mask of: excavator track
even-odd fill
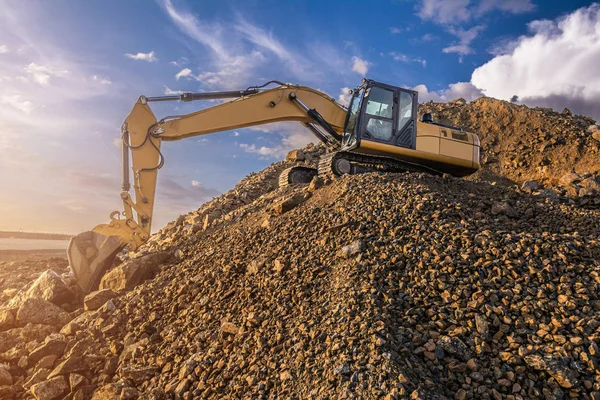
[[[324,155],[320,159],[318,167],[318,173],[321,178],[335,178],[347,174],[352,175],[370,172],[423,172],[439,176],[444,174],[443,173],[430,167],[418,164],[380,156],[370,155],[340,151]]]
[[[285,169],[280,175],[279,178],[279,187],[281,188],[291,186],[293,185],[306,184],[310,183],[313,178],[318,175],[318,170],[314,168],[299,166],[296,166]]]

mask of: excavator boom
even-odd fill
[[[127,245],[132,252],[149,239],[151,229],[158,169],[162,167],[164,160],[160,150],[162,141],[173,141],[211,133],[283,121],[297,121],[307,126],[321,140],[334,144],[340,140],[347,111],[328,95],[309,87],[281,84],[277,87],[265,90],[254,88],[238,91],[203,93],[185,93],[180,96],[140,97],[122,126],[123,170],[123,181],[121,197],[124,210],[111,213],[109,223],[99,225],[72,238],[67,251],[70,264],[79,285],[85,293],[95,290],[106,270],[110,268],[116,255]],[[177,100],[186,101],[233,98],[234,100],[182,116],[174,116],[157,120],[149,105],[150,102]],[[130,158],[132,163],[134,198],[130,196],[131,185],[129,164]]]

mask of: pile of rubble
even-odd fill
[[[2,314],[12,314],[0,335],[0,393],[5,397],[49,399],[167,398],[433,398],[599,398],[600,246],[599,212],[557,203],[546,197],[498,185],[417,174],[365,174],[296,188],[272,189],[245,206],[235,208],[205,230],[203,225],[192,234],[176,227],[142,253],[110,272],[101,282],[101,290],[86,297],[83,308],[68,312],[55,305],[61,284],[44,285],[45,290],[29,289]],[[253,178],[264,179],[269,170]]]
[[[598,157],[592,157],[594,134],[583,134],[578,159],[566,147],[575,131],[590,132],[590,120],[483,99],[470,104],[424,105],[447,123],[457,124],[480,133],[487,150],[484,171],[473,180],[418,174],[367,174],[324,181],[317,177],[308,186],[277,188],[280,171],[299,162],[313,167],[325,148],[313,145],[241,181],[235,188],[170,224],[103,278],[99,290],[84,297],[78,292],[71,274],[49,270],[17,292],[13,290],[0,301],[0,399],[61,399],[324,398],[445,399],[600,399],[600,231],[597,187]],[[559,128],[566,139],[531,154],[529,128]],[[532,155],[514,171],[508,154],[521,154]],[[541,153],[550,163],[546,173],[535,168]],[[549,125],[544,125],[528,113],[548,114]],[[570,167],[554,153],[562,151],[571,162]]]
[[[431,102],[420,105],[419,113],[432,113],[435,121],[454,126],[477,133],[481,140],[482,148],[482,169],[475,177],[502,182],[513,182],[536,181],[548,187],[558,187],[572,197],[586,196],[600,192],[600,129],[594,120],[589,117],[574,115],[567,109],[560,113],[544,108],[532,108],[490,98],[481,98],[469,103],[461,99],[446,103],[435,103]],[[581,194],[561,178],[570,173],[587,175],[589,186]]]

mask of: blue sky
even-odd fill
[[[110,211],[120,209],[120,151],[115,144],[121,123],[139,95],[245,88],[272,79],[308,85],[323,90],[344,103],[345,88],[355,87],[363,76],[419,90],[421,101],[445,101],[464,96],[468,101],[486,95],[507,100],[516,94],[522,104],[569,108],[599,118],[600,84],[596,66],[600,65],[600,7],[592,2],[525,0],[383,0],[375,2],[345,1],[196,1],[168,0],[146,1],[0,0],[0,120],[5,130],[0,137],[0,228],[75,233],[107,221]],[[305,145],[313,138],[298,124],[277,124],[254,129],[243,129],[163,144],[167,164],[160,172],[154,229],[230,188],[244,176],[282,158],[288,150]],[[215,103],[165,104],[154,108],[157,115],[189,112]]]

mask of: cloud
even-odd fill
[[[93,75],[92,78],[95,81],[102,85],[107,85],[112,83],[108,78],[97,75]]]
[[[30,114],[34,107],[34,105],[31,101],[27,100],[22,100],[21,95],[17,94],[12,95],[2,95],[1,100],[2,104],[7,104],[25,113],[26,114]]]
[[[482,15],[490,12],[494,10],[498,10],[514,14],[520,14],[529,12],[533,11],[537,7],[531,3],[531,0],[481,0],[475,11],[476,15]]]
[[[485,29],[484,25],[479,25],[466,30],[460,28],[450,27],[448,28],[449,32],[459,38],[459,42],[445,48],[443,50],[444,53],[456,53],[460,55],[466,55],[471,54],[475,51],[470,47],[471,42],[475,39],[481,31]]]
[[[588,7],[581,8],[565,16],[552,21],[548,20],[533,21],[528,26],[530,33],[519,38],[507,49],[507,53],[497,56],[473,72],[471,82],[483,90],[486,95],[507,100],[516,95],[523,104],[549,106],[559,109],[566,107],[577,113],[584,113],[600,119],[600,76],[597,71],[600,60],[600,4],[594,4]]]
[[[480,97],[484,96],[483,92],[471,83],[467,82],[457,82],[459,83],[450,84],[448,88],[444,90],[431,92],[428,90],[427,86],[423,84],[415,87],[412,89],[419,92],[419,102],[423,103],[428,101],[441,102],[447,102],[459,98],[463,98],[468,101],[474,100]]]
[[[46,66],[37,64],[32,62],[23,70],[32,77],[34,81],[42,85],[48,85],[51,77],[64,77],[69,71],[59,68]]]
[[[417,15],[424,20],[429,20],[441,24],[455,24],[465,22],[469,20],[471,16],[471,12],[467,7],[469,6],[470,0],[422,0],[417,7]]]
[[[9,52],[9,49],[7,45],[0,45],[0,54],[4,54]]]
[[[349,93],[351,89],[347,87],[343,87],[345,88],[342,88],[339,95],[338,96],[338,102],[346,107],[349,106],[350,101],[352,97],[351,93],[350,95]]]
[[[166,86],[164,86],[164,94],[167,95],[179,95],[184,93],[183,91],[179,90],[173,90]]]
[[[441,25],[455,25],[467,22],[474,19],[479,18],[495,10],[513,14],[520,14],[529,12],[535,10],[535,5],[531,3],[531,0],[482,0],[473,2],[470,0],[421,0],[416,7],[417,15],[423,20],[428,20]]]
[[[156,56],[154,51],[149,52],[151,53],[143,53],[139,52],[135,54],[127,53],[124,55],[127,57],[134,60],[139,60],[149,62],[155,62],[159,60]]]
[[[399,34],[403,32],[404,30],[404,29],[396,27],[390,27],[389,30],[391,34]]]
[[[252,129],[277,134],[282,138],[279,144],[271,146],[257,146],[256,144],[240,143],[236,144],[246,152],[260,155],[262,159],[283,159],[289,151],[296,149],[305,147],[308,143],[316,141],[315,137],[305,128],[296,123],[289,122],[285,123],[276,123],[261,127],[263,129]]]
[[[176,80],[178,80],[183,77],[188,77],[192,76],[192,70],[188,68],[185,68],[183,69],[175,75]]]
[[[371,63],[356,56],[352,58],[352,71],[353,71],[360,74],[364,77],[367,73]]]
[[[417,57],[411,57],[401,53],[395,52],[389,52],[388,55],[391,56],[394,61],[397,61],[405,63],[409,63],[414,62],[422,64],[424,68],[425,67],[427,66],[427,61]]]

